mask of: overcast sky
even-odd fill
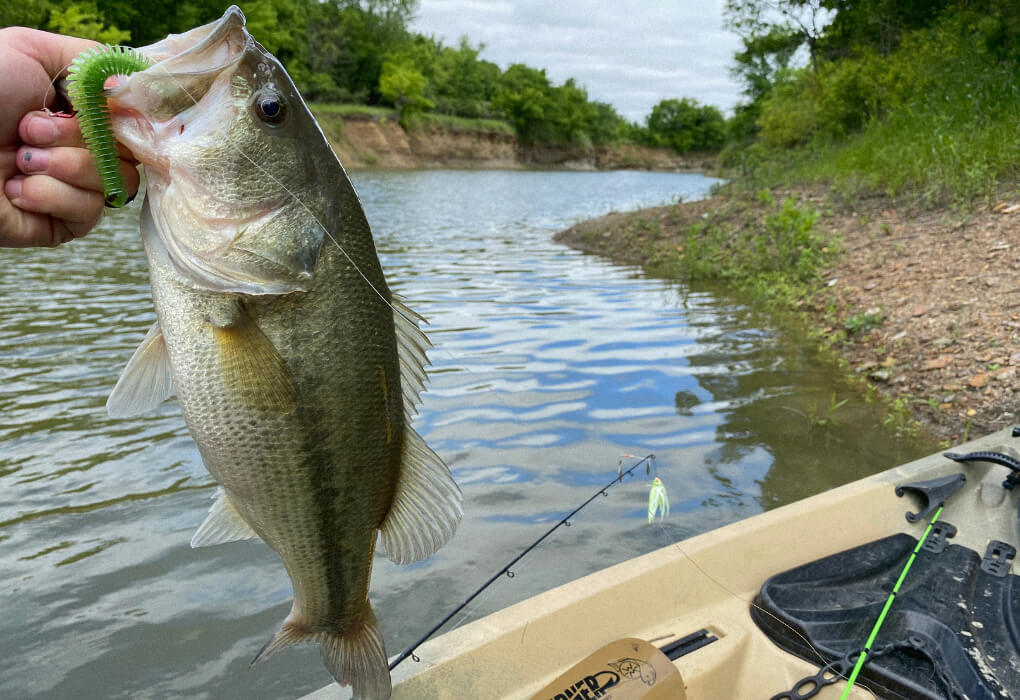
[[[473,46],[485,44],[481,57],[504,68],[515,62],[544,70],[557,86],[572,76],[587,89],[590,99],[611,104],[630,121],[643,122],[652,107],[662,99],[690,97],[728,112],[739,99],[740,89],[728,72],[739,43],[737,36],[722,27],[723,0],[506,0],[420,0],[418,16],[412,25],[414,31],[439,38],[447,45],[456,45],[460,36],[467,36]]]

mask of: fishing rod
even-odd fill
[[[895,600],[900,588],[917,556],[943,510],[945,504],[940,504],[930,520],[926,529],[906,562],[875,623],[855,664],[842,693],[840,700],[847,700],[860,672],[866,662],[883,623],[887,616]]]
[[[634,471],[643,464],[647,464],[646,472],[655,458],[655,454],[648,454],[626,470],[622,469],[622,459],[617,477],[595,492],[584,502],[564,517],[493,575],[464,601],[421,637],[402,652],[389,665],[390,672],[409,656],[416,661],[420,660],[413,652],[429,639],[440,629],[503,575],[513,579],[513,566],[562,526],[569,526],[569,520],[599,496],[608,497],[608,489],[618,483],[622,483],[624,476],[632,476]],[[633,456],[625,454],[625,459]]]

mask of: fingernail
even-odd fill
[[[11,200],[16,199],[21,196],[22,190],[22,182],[23,178],[19,177],[15,177],[4,183],[4,194]]]
[[[47,150],[23,148],[19,154],[21,162],[21,170],[26,173],[33,173],[44,172],[48,165],[50,155]]]
[[[57,126],[50,118],[41,115],[30,117],[26,129],[26,133],[28,140],[32,145],[41,146],[51,145],[57,140],[59,133]]]

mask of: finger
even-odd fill
[[[0,199],[0,247],[55,247],[76,237],[75,233],[68,227],[67,223],[53,218],[48,215],[29,212],[14,206],[9,200],[20,194],[23,178],[19,177],[6,182],[4,188],[5,197]]]
[[[19,124],[19,135],[22,141],[30,146],[45,147],[63,146],[85,148],[84,143],[77,119],[63,115],[52,114],[41,111],[35,111],[25,115]],[[134,157],[128,149],[121,144],[117,143],[119,154],[122,159],[134,162]]]
[[[17,47],[20,51],[38,62],[51,77],[62,74],[78,54],[87,49],[102,46],[95,41],[75,38],[53,33],[16,28],[19,33],[17,37]]]
[[[17,164],[20,171],[26,175],[45,174],[79,188],[99,191],[103,191],[103,183],[91,153],[83,148],[59,147],[44,149],[23,147],[17,153]],[[133,164],[121,160],[120,169],[127,191],[133,196],[137,191],[139,184],[139,172]]]
[[[101,217],[104,207],[103,193],[97,191],[78,188],[46,175],[31,175],[12,178],[5,186],[5,192],[12,204],[25,212],[48,215],[63,222],[69,232],[77,236],[85,235]]]
[[[27,114],[22,118],[19,124],[19,135],[22,141],[29,145],[40,147],[66,146],[73,147],[84,147],[81,133],[76,119],[65,116],[59,116],[40,111],[35,111]]]

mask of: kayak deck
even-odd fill
[[[674,660],[691,699],[764,698],[788,690],[832,659],[807,651],[810,662],[781,649],[751,620],[752,603],[768,578],[858,546],[902,533],[915,542],[927,527],[927,521],[911,523],[903,515],[926,505],[910,497],[896,497],[895,485],[965,473],[967,482],[947,500],[942,517],[958,528],[952,546],[983,553],[991,539],[1017,544],[1017,495],[1000,488],[1006,469],[983,461],[962,466],[939,455],[932,455],[818,495],[694,537],[573,581],[430,640],[417,649],[418,663],[406,662],[394,670],[394,699],[445,698],[529,698],[578,661],[605,644],[624,637],[637,637],[662,647],[704,629],[717,639]],[[997,450],[1020,447],[1020,440],[1003,431],[964,445],[958,451]],[[346,697],[350,693],[334,685],[306,697],[310,700]],[[877,697],[860,685],[870,683],[866,674],[848,697],[860,700]],[[825,686],[814,698],[840,698],[843,682]],[[874,621],[872,617],[859,633],[861,647]],[[910,574],[924,579],[923,569]]]
[[[881,627],[860,679],[884,698],[931,699],[965,697],[973,700],[1020,696],[1018,618],[1020,614],[1020,577],[1009,573],[1009,560],[1017,551],[1010,545],[992,539],[983,556],[968,547],[948,543],[955,526],[941,520],[940,534],[925,540]],[[848,673],[883,607],[918,540],[901,532],[795,568],[770,578],[763,586],[750,615],[777,645],[810,661],[818,651],[829,659],[842,660]]]

